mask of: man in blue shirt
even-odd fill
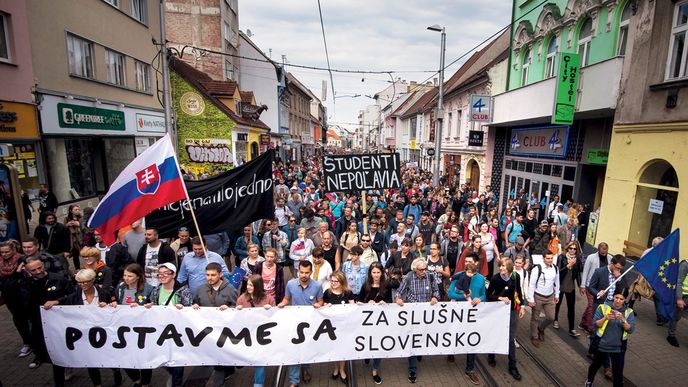
[[[195,298],[197,289],[206,283],[205,273],[207,264],[211,262],[217,262],[222,268],[222,273],[224,277],[229,277],[229,272],[225,262],[220,255],[212,251],[208,251],[204,255],[203,245],[199,237],[192,238],[192,252],[187,253],[181,263],[178,274],[177,279],[180,283],[186,282]]]
[[[420,219],[422,211],[421,207],[418,203],[418,199],[415,195],[410,198],[410,203],[405,206],[403,214],[406,219],[409,215],[413,215],[413,225],[416,225]]]
[[[294,278],[289,281],[286,286],[284,299],[277,305],[280,309],[287,305],[304,306],[312,306],[317,309],[323,305],[323,291],[322,287],[318,282],[311,279],[312,265],[310,261],[304,260],[299,262],[298,273],[298,279]],[[289,366],[289,376],[290,386],[295,387],[299,385],[302,365],[298,364]],[[303,377],[305,382],[310,382],[311,376],[306,365],[303,365]]]

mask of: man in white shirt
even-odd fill
[[[544,256],[542,265],[535,265],[532,270],[530,280],[527,296],[528,305],[532,308],[530,327],[531,335],[531,341],[534,346],[539,348],[540,342],[544,342],[544,331],[555,319],[555,313],[556,305],[559,300],[560,287],[558,270],[553,264],[553,255],[549,253]],[[545,315],[545,319],[539,322],[539,315],[544,311]]]
[[[360,246],[363,250],[363,252],[360,256],[360,260],[366,264],[366,266],[370,266],[374,262],[378,262],[378,257],[376,252],[372,249],[371,244],[371,238],[369,234],[363,234],[361,237]]]

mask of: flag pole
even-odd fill
[[[634,269],[635,265],[633,265],[621,275],[617,278],[604,290],[604,294],[606,294],[611,288],[613,286],[627,274],[633,269]],[[601,296],[596,295],[597,300],[598,299],[602,297]]]
[[[175,163],[179,174],[182,178],[183,186],[185,196],[188,203],[193,222],[203,250],[206,263],[209,263],[209,260],[206,247],[196,216],[194,208],[187,189],[185,184],[183,181],[183,175],[181,172],[180,165],[179,161],[177,157],[177,148],[175,143],[172,147],[173,155],[174,153]],[[169,132],[166,136],[170,136]]]

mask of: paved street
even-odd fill
[[[654,325],[654,311],[651,301],[643,301],[635,305],[638,312],[636,331],[631,337],[626,358],[625,375],[630,385],[640,386],[663,385],[684,385],[688,374],[684,364],[688,354],[688,325],[684,320],[679,327],[678,338],[682,346],[676,349],[665,342],[666,328]],[[575,340],[566,335],[566,322],[562,323],[562,329],[557,331],[549,327],[546,338],[547,342],[538,349],[532,348],[528,339],[528,322],[531,317],[527,314],[519,323],[517,340],[525,346],[566,386],[579,386],[583,384],[589,363],[580,353],[586,349],[584,335]],[[21,343],[5,307],[0,310],[0,339],[4,344],[0,357],[0,373],[4,386],[51,386],[51,367],[45,364],[35,371],[27,368],[32,356],[22,359],[15,358]],[[466,357],[457,355],[455,363],[448,363],[445,356],[425,356],[419,364],[417,385],[426,387],[455,386],[468,386],[472,385],[463,373]],[[518,383],[507,373],[506,356],[497,356],[497,368],[490,368],[484,355],[479,357],[480,363],[495,385],[548,386],[555,385],[522,349],[517,356],[523,379]],[[382,361],[383,385],[393,386],[410,385],[406,379],[406,359],[391,359]],[[313,364],[311,386],[341,386],[342,382],[329,379],[333,367],[330,363]],[[357,386],[374,386],[369,365],[357,360],[354,364]],[[253,369],[244,368],[237,371],[225,385],[230,386],[252,386]],[[186,369],[186,386],[201,386],[209,371],[200,368]],[[92,386],[85,370],[75,369],[73,378],[67,386]],[[168,374],[162,370],[155,370],[152,386],[164,386]],[[267,373],[266,386],[273,385],[277,369],[273,366]],[[104,386],[113,386],[111,371],[103,370]],[[583,312],[583,299],[579,297],[577,301],[577,318]],[[596,379],[597,385],[612,385],[600,376]],[[561,316],[565,316],[566,307],[562,305]]]

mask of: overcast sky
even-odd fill
[[[446,27],[447,37],[446,64],[454,61],[510,22],[512,1],[508,0],[384,0],[321,0],[324,26],[332,69],[388,71],[419,71],[412,73],[398,72],[394,77],[421,82],[434,75],[421,72],[439,69],[440,33],[426,30],[428,26],[436,24]],[[279,61],[284,54],[288,63],[321,67],[327,67],[319,17],[317,0],[241,0],[239,11],[239,26],[242,31],[250,30],[253,35],[251,39],[267,54],[272,50],[271,59]],[[287,68],[317,96],[321,95],[322,80],[328,82],[328,95],[324,103],[328,110],[328,118],[331,123],[353,123],[341,125],[349,129],[354,128],[359,110],[375,102],[364,95],[372,95],[390,85],[389,75],[353,74],[334,73],[334,90],[338,98],[333,102],[329,74],[324,71]],[[451,76],[467,57],[446,70],[445,80]],[[360,94],[357,98],[345,97]]]

